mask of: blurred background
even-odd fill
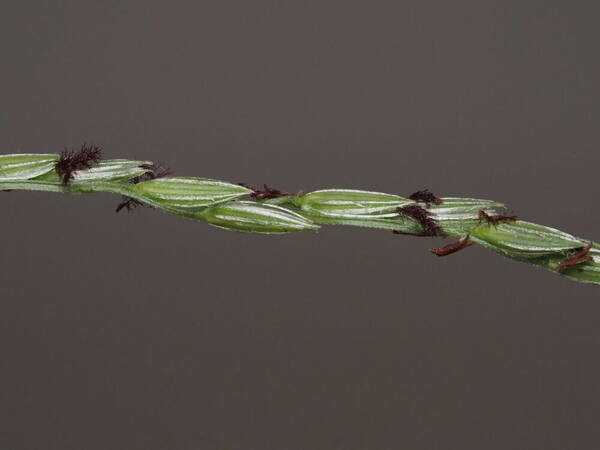
[[[600,444],[600,360],[600,290],[474,247],[447,258],[435,258],[427,250],[449,241],[395,236],[388,232],[348,228],[270,237],[229,232],[148,209],[114,214],[119,198],[110,195],[74,196],[27,192],[1,194],[0,243],[0,449],[72,449],[261,449],[597,449]],[[180,175],[208,177],[296,191],[333,187],[375,190],[405,195],[426,187],[441,196],[479,197],[501,201],[520,217],[598,241],[600,75],[598,7],[594,2],[443,0],[413,2],[301,1],[6,1],[0,17],[0,153],[54,153],[86,142],[103,146],[107,158],[141,158],[164,163]]]

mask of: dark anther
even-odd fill
[[[408,217],[414,220],[420,224],[422,228],[422,232],[419,234],[415,233],[413,234],[418,236],[437,236],[441,231],[441,229],[432,217],[433,214],[425,209],[416,204],[411,204],[398,208],[397,211],[401,216]],[[412,233],[396,232],[396,234],[412,234]]]
[[[123,196],[122,198],[122,202],[118,205],[115,211],[117,213],[121,211],[121,210],[125,208],[128,212],[138,207],[147,207],[149,206],[135,199]]]
[[[427,204],[427,205],[431,204],[440,205],[443,201],[427,189],[424,190],[418,191],[410,195],[408,198],[416,202],[421,202]]]
[[[143,164],[138,167],[145,169],[146,171],[145,173],[137,177],[132,178],[128,183],[134,184],[155,179],[163,178],[167,176],[172,175],[171,169],[157,164],[151,163],[153,164]]]
[[[101,158],[102,149],[99,146],[83,144],[79,150],[68,150],[66,149],[61,153],[59,158],[55,165],[55,169],[63,184],[67,184],[72,180],[74,172],[79,170],[88,169],[94,164],[98,162]]]
[[[244,183],[238,183],[239,185],[247,188],[253,191],[250,196],[256,200],[263,200],[277,198],[284,196],[293,195],[287,192],[272,188],[265,184],[263,185],[263,189],[258,189]]]

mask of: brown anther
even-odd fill
[[[518,220],[518,216],[495,215],[491,215],[487,214],[484,210],[480,210],[478,214],[479,221],[480,223],[484,222],[495,227],[497,227],[499,223],[510,222],[515,222]]]
[[[430,252],[438,256],[446,256],[459,251],[467,247],[474,245],[474,242],[469,240],[468,234],[464,239],[458,241],[435,249],[430,249]]]
[[[559,272],[569,267],[577,265],[586,262],[593,262],[594,258],[589,254],[589,250],[593,247],[591,243],[586,246],[574,252],[568,257],[561,261],[555,270]]]

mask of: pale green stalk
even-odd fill
[[[81,194],[101,192],[124,196],[163,211],[196,220],[204,221],[214,226],[237,231],[267,234],[278,234],[319,229],[319,225],[346,225],[380,229],[412,234],[423,233],[423,228],[419,222],[400,213],[399,208],[415,202],[401,196],[376,192],[342,189],[329,189],[259,201],[251,199],[252,190],[239,185],[217,180],[192,177],[166,177],[143,181],[137,178],[149,171],[150,162],[120,159],[102,161],[88,169],[75,172],[72,181],[66,185],[62,183],[55,169],[59,156],[52,154],[35,155],[27,154],[0,155],[0,190],[24,190]],[[418,204],[427,210],[439,228],[439,235],[463,239],[468,236],[470,240],[508,258],[536,265],[558,273],[555,268],[566,258],[587,245],[592,244],[589,254],[593,260],[566,267],[560,274],[581,282],[600,284],[600,245],[548,227],[523,221],[501,223],[496,226],[481,222],[477,217],[480,211],[492,214],[504,205],[495,201],[463,198],[443,198],[440,205]]]

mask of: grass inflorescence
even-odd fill
[[[0,155],[0,191],[29,190],[63,193],[86,193],[105,192],[123,196],[115,211],[130,210],[139,206],[147,206],[230,230],[266,234],[280,234],[318,229],[322,225],[346,225],[387,230],[399,234],[424,237],[447,236],[457,238],[455,242],[429,250],[435,255],[443,257],[477,244],[513,260],[530,263],[581,282],[600,284],[600,245],[549,227],[524,221],[516,216],[501,214],[505,206],[495,201],[469,198],[439,197],[427,189],[419,190],[406,197],[385,193],[346,189],[327,189],[304,193],[300,191],[294,194],[270,187],[254,188],[242,183],[235,184],[206,178],[173,176],[170,169],[152,162],[121,159],[110,160],[102,159],[102,150],[99,146],[85,144],[78,149],[66,150],[59,154],[20,154]]]

